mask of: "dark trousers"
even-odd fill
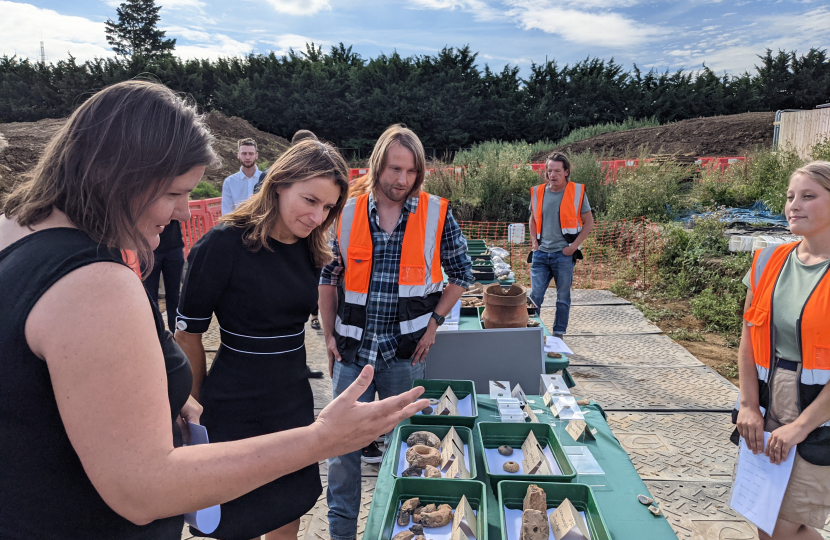
[[[182,247],[166,250],[154,250],[154,266],[152,270],[144,281],[144,285],[153,301],[158,302],[158,295],[160,275],[163,275],[166,298],[166,306],[168,325],[171,332],[175,332],[176,314],[179,301],[181,280],[185,261]]]

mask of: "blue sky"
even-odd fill
[[[719,73],[752,72],[764,48],[807,51],[811,46],[830,50],[830,0],[783,1],[777,0],[392,0],[347,1],[343,0],[156,0],[161,7],[161,27],[177,40],[177,54],[183,57],[212,58],[275,51],[304,50],[304,43],[313,41],[326,49],[342,41],[366,58],[396,51],[405,56],[437,53],[443,46],[469,46],[478,54],[479,63],[500,71],[505,64],[518,65],[525,76],[531,63],[555,58],[562,66],[590,56],[616,60],[629,69],[635,62],[642,68],[698,70],[704,63]],[[26,2],[0,1],[0,54],[38,57],[40,39],[44,40],[48,62],[67,58],[68,51],[81,60],[112,54],[105,41],[103,21],[116,17],[117,0],[41,0]]]

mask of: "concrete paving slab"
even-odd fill
[[[607,411],[640,411],[644,410],[672,412],[678,410],[710,412],[731,412],[738,395],[738,388],[706,366],[696,367],[600,367],[570,366],[569,371],[576,383],[576,387],[571,389],[572,395],[594,399]]]
[[[733,470],[738,447],[730,443],[729,438],[734,428],[730,413],[700,413],[608,412],[608,423],[615,435],[629,455],[633,464],[643,479],[730,480]]]
[[[631,302],[614,294],[610,291],[597,289],[571,289],[571,306],[594,305],[626,305],[631,304]],[[549,288],[545,294],[543,302],[543,307],[555,307],[557,295],[556,288]]]
[[[311,517],[304,536],[299,536],[300,540],[331,540],[328,531],[328,509],[325,497],[325,487],[324,494],[318,501],[311,513]],[[357,540],[362,540],[377,479],[364,477],[361,481],[361,497],[357,531]]]
[[[664,334],[641,334],[634,335],[578,336],[565,335],[564,342],[576,353],[570,357],[570,366],[590,365],[601,366],[699,366],[704,365],[682,346]]]
[[[641,312],[631,305],[618,305],[614,306],[571,306],[566,336],[595,335],[640,334],[661,334],[662,330],[644,317]],[[555,313],[555,308],[543,308],[541,312],[542,321],[552,332],[554,327]]]
[[[758,538],[756,527],[732,510],[728,505],[731,482],[695,481],[680,480],[676,481],[664,481],[646,480],[645,483],[680,540],[754,540]],[[830,538],[830,526],[826,525],[820,532],[821,536],[826,539]]]

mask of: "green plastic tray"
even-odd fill
[[[484,268],[491,269],[495,266],[491,259],[476,259],[472,261],[473,269],[480,268]]]
[[[535,482],[547,482],[568,483],[573,482],[576,477],[576,471],[564,451],[551,425],[546,423],[517,423],[481,422],[476,425],[482,446],[479,450],[484,460],[486,473],[495,494],[499,482],[507,480],[527,480]],[[484,448],[496,448],[502,445],[508,445],[515,448],[520,448],[532,430],[540,444],[544,446],[550,446],[553,455],[562,473],[561,475],[533,475],[511,474],[500,471],[491,471],[484,452]]]
[[[456,431],[467,448],[469,453],[468,460],[470,464],[469,472],[472,480],[477,477],[476,465],[475,460],[476,454],[472,431],[471,429],[465,426],[445,426],[437,425],[431,426],[407,424],[400,424],[395,431],[392,440],[391,453],[393,458],[392,467],[392,475],[398,478],[397,469],[397,465],[400,459],[401,445],[412,433],[419,431],[427,431],[433,433],[443,440],[451,427],[455,427]],[[456,481],[459,479],[445,479],[450,480]]]
[[[472,394],[472,416],[445,416],[417,414],[410,417],[410,423],[424,425],[448,425],[465,426],[471,429],[475,424],[478,413],[477,401],[475,393],[475,387],[473,381],[465,380],[435,380],[417,379],[413,381],[412,387],[423,386],[426,392],[420,397],[438,399],[443,395],[449,385],[459,400]]]
[[[487,505],[486,488],[484,483],[473,480],[461,480],[447,481],[440,479],[408,478],[395,478],[379,540],[391,540],[397,516],[398,509],[403,502],[414,497],[419,497],[421,504],[450,504],[454,511],[464,494],[472,508],[476,512],[477,526],[479,533],[477,540],[488,540]],[[427,527],[425,536],[429,536]]]
[[[504,512],[504,507],[511,509],[523,509],[523,501],[529,485],[535,484],[546,492],[548,508],[558,507],[566,497],[577,510],[585,512],[587,525],[589,529],[591,540],[611,540],[611,536],[595,499],[593,492],[589,486],[582,484],[568,484],[545,482],[517,481],[504,481],[498,484],[498,500],[502,540],[508,540]]]

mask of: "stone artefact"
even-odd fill
[[[397,520],[398,525],[403,526],[407,526],[409,525],[412,514],[418,506],[419,502],[419,498],[412,498],[405,501],[401,506],[398,513]],[[411,540],[411,536],[410,538],[404,540]]]
[[[552,358],[560,358],[563,356],[559,353],[553,352],[548,352],[547,355],[547,357]]]
[[[420,477],[423,472],[423,468],[413,465],[412,465],[406,469],[401,473],[401,477]]]
[[[427,465],[424,471],[424,476],[427,478],[443,478],[441,471],[437,468],[430,465]]]
[[[408,529],[416,535],[422,535],[424,531],[423,525],[415,523]]]
[[[434,512],[437,508],[435,504],[430,504],[423,507],[419,507],[414,510],[412,517],[412,521],[417,524],[421,524],[422,514],[425,512]]]
[[[432,406],[427,406],[420,412],[424,415],[432,415],[434,411]]]
[[[520,533],[520,540],[547,540],[549,537],[549,527],[547,513],[532,509],[523,511],[522,518],[522,523]]]
[[[546,494],[544,490],[535,484],[531,484],[528,488],[523,503],[523,510],[526,511],[531,509],[539,511],[546,514],[547,510],[547,505]]]
[[[406,451],[406,461],[413,465],[424,468],[428,465],[435,467],[439,466],[441,462],[441,454],[437,448],[435,448],[421,444],[417,444]]]
[[[436,449],[440,447],[441,441],[438,436],[433,433],[426,431],[418,431],[413,433],[407,438],[406,443],[408,447],[411,447],[419,444],[431,447]]]
[[[429,400],[430,405],[434,406],[438,404],[439,403],[439,399],[431,398]]]
[[[581,406],[586,406],[590,404],[590,400],[586,398],[575,401]]]
[[[657,516],[661,515],[661,510],[657,507],[653,505],[652,505],[648,507],[648,509],[653,515]]]
[[[519,464],[515,462],[511,461],[507,461],[509,462],[504,463],[503,468],[506,472],[512,473],[516,473],[519,472],[520,468]]]
[[[649,505],[653,504],[654,500],[651,498],[647,496],[643,495],[638,495],[638,500],[641,504],[645,505]]]
[[[415,534],[408,530],[406,530],[399,533],[392,538],[392,540],[412,540],[415,536]]]
[[[501,455],[508,456],[512,455],[514,451],[512,447],[505,445],[503,445],[498,447],[498,451]]]
[[[420,522],[423,527],[430,528],[441,527],[450,523],[453,517],[453,510],[451,506],[447,504],[442,504],[433,511],[427,512],[427,507],[420,514],[421,521]]]
[[[419,498],[415,497],[416,498],[411,498],[407,500],[401,505],[401,509],[411,514],[418,508],[420,502]]]
[[[428,540],[422,535],[418,535],[412,540]]]

